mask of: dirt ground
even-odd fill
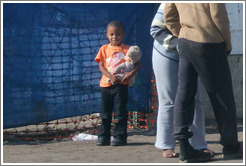
[[[85,165],[88,163],[98,165],[106,165],[109,163],[122,164],[124,163],[130,165],[148,164],[153,165],[167,165],[170,163],[179,163],[178,158],[169,158],[169,159],[162,157],[161,150],[154,147],[155,137],[155,130],[144,131],[143,129],[129,129],[128,134],[129,134],[127,146],[96,146],[96,141],[74,141],[70,139],[66,139],[49,141],[10,141],[3,145],[3,159],[2,164],[12,164],[16,165],[25,163],[41,164],[64,164],[71,165],[76,164]],[[216,156],[207,164],[226,163],[245,163],[244,159],[228,160],[222,160],[221,155],[222,147],[219,143],[219,135],[217,129],[213,126],[206,126],[206,139],[208,143],[208,148],[216,152]],[[243,142],[243,124],[241,121],[238,125],[239,140]],[[179,152],[178,145],[175,151]]]

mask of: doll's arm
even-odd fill
[[[114,69],[112,73],[113,74],[117,74],[121,72],[121,69],[122,71],[125,67],[125,63],[123,63],[119,65],[115,68]]]

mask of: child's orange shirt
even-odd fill
[[[128,45],[122,44],[119,46],[111,46],[110,44],[106,44],[101,47],[95,59],[96,62],[101,62],[103,63],[105,68],[110,72],[112,72],[113,69],[120,64],[124,62],[124,58],[130,46]],[[108,78],[104,75],[103,75],[100,81],[100,87],[107,87],[111,86],[111,85],[108,80]],[[127,84],[127,81],[125,81],[121,83],[123,84]]]

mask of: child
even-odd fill
[[[140,63],[136,64],[134,69],[130,72],[125,74],[125,77],[121,80],[117,80],[115,75],[111,74],[111,70],[120,64],[124,62],[124,58],[130,46],[123,44],[122,40],[125,36],[124,24],[119,21],[111,21],[107,26],[107,37],[110,43],[102,46],[99,51],[95,59],[95,61],[99,63],[99,68],[103,75],[100,81],[101,93],[102,97],[101,98],[101,125],[99,129],[97,145],[101,146],[105,145],[109,145],[118,146],[127,144],[127,123],[128,117],[126,107],[127,102],[128,98],[128,93],[127,80],[131,79],[140,69]],[[112,114],[114,106],[115,106],[115,113],[118,120],[112,133],[114,138],[110,144],[111,130]]]
[[[120,64],[121,65],[116,66],[113,70],[113,75],[116,75],[117,79],[121,80],[122,79],[124,78],[125,74],[126,73],[131,71],[135,68],[135,64],[139,61],[142,55],[140,48],[137,46],[131,46],[128,51],[125,57],[124,58],[125,62]],[[135,81],[135,77],[132,77],[132,78],[128,80],[128,86],[132,87],[134,85]]]

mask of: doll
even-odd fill
[[[112,74],[116,76],[118,80],[122,80],[124,77],[126,72],[130,72],[134,69],[135,65],[141,58],[142,54],[140,48],[137,46],[131,46],[128,51],[125,57],[124,58],[125,62],[123,63],[122,63],[114,68]],[[128,84],[131,88],[134,85],[135,81],[135,76],[128,80]]]

